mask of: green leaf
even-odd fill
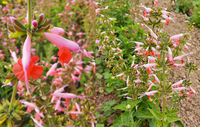
[[[149,109],[148,107],[148,109],[157,120],[162,120],[162,115],[156,111],[152,109]]]
[[[167,127],[171,127],[171,123],[170,122],[167,126]]]
[[[107,68],[103,70],[106,72],[110,72],[110,69]]]
[[[103,90],[99,90],[99,93],[103,93],[105,91]]]
[[[126,106],[125,104],[120,104],[114,107],[112,108],[116,110],[119,109],[125,111],[127,111]]]
[[[121,114],[121,116],[116,119],[111,127],[123,127],[123,125],[127,125],[128,123],[129,117],[129,113],[127,112],[123,112],[125,113]]]
[[[100,79],[103,77],[101,74],[97,73],[96,74],[97,78]]]
[[[9,36],[9,38],[17,38],[21,36],[26,34],[26,32],[20,32],[16,31],[15,33],[11,33]]]
[[[110,73],[108,72],[104,72],[106,73],[103,73],[105,79],[109,79],[110,77]]]
[[[184,126],[180,120],[173,122],[180,127],[184,127]]]
[[[8,120],[7,118],[6,124],[7,122],[7,127],[12,127],[12,121],[10,117]]]
[[[114,91],[114,86],[111,86],[104,89],[108,92],[109,92],[109,93]]]
[[[104,127],[104,124],[98,124],[97,122],[96,127]]]
[[[8,115],[6,114],[0,118],[0,126],[8,117]]]
[[[100,115],[100,113],[96,111],[95,113],[95,117],[98,118]]]
[[[151,114],[153,113],[144,113],[146,114],[141,114],[141,115],[137,117],[142,118],[148,119],[149,118],[153,118],[155,117]]]
[[[170,123],[175,121],[182,120],[180,118],[174,115],[166,115],[167,119]]]
[[[100,64],[101,63],[101,59],[100,58],[96,58],[95,61],[96,64]]]
[[[141,100],[137,100],[133,101],[130,103],[131,109],[137,105],[137,104],[141,102]]]
[[[148,119],[149,125],[151,127],[156,127],[157,122],[156,122],[155,118],[151,119]]]
[[[181,111],[178,110],[170,110],[168,114],[173,115],[177,114],[177,113]]]

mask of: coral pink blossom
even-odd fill
[[[39,78],[43,73],[43,67],[41,66],[35,65],[33,65],[39,61],[39,57],[37,56],[31,56],[31,58],[29,66],[27,70],[26,69],[27,74],[26,72],[27,76],[27,82],[30,76],[31,77],[35,80]],[[20,81],[25,82],[25,74],[22,64],[22,59],[18,60],[18,63],[13,66],[13,71],[15,75]],[[28,84],[26,86],[27,88],[27,92],[28,90]]]
[[[61,48],[60,48],[59,52],[56,54],[60,57],[58,58],[61,63],[69,63],[70,59],[71,61],[72,55],[72,54],[67,48],[63,47]]]
[[[43,127],[42,124],[35,119],[31,116],[31,118],[37,126],[38,127]]]

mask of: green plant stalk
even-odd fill
[[[39,82],[39,85],[37,86],[39,86],[42,97],[44,96],[44,94],[41,84]],[[47,115],[49,125],[51,126],[52,125],[51,118],[50,120],[48,116]],[[46,102],[44,100],[44,104],[46,107]]]
[[[31,22],[32,12],[32,8],[31,4],[32,6],[32,1],[30,0],[27,1],[28,13],[28,29],[31,30]]]
[[[187,78],[188,78],[190,74],[191,70],[190,68],[187,76]]]
[[[163,50],[163,91],[166,92],[165,87],[165,77],[166,79],[165,74],[165,53]],[[164,93],[163,100],[163,112],[162,125],[164,123],[165,111],[165,95]]]
[[[158,99],[157,110],[158,113],[160,109],[160,107],[159,109],[160,105],[160,99]],[[159,82],[159,91],[161,88],[161,84]],[[158,98],[160,98],[160,91],[158,94]],[[159,72],[159,78],[160,76],[160,70]]]
[[[131,123],[133,124],[130,125],[134,125],[133,117],[130,109],[129,110],[129,114],[131,119]]]
[[[10,113],[12,108],[12,107],[15,97],[17,91],[17,87],[18,81],[14,86],[14,88],[12,94],[11,100],[8,112]]]

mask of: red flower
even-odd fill
[[[27,71],[27,74],[28,80],[30,76],[31,77],[35,80],[39,78],[43,73],[43,67],[41,67],[43,66],[33,65],[39,61],[39,57],[37,56],[31,56],[31,59],[29,67]],[[20,81],[25,82],[25,75],[23,69],[22,63],[22,59],[18,60],[18,63],[13,66],[13,71],[15,75]]]
[[[72,119],[75,119],[76,118],[76,114],[71,113]],[[71,110],[74,111],[76,110],[76,107],[75,107]]]
[[[59,52],[56,54],[60,57],[57,59],[59,59],[61,63],[69,63],[70,59],[71,61],[72,55],[72,54],[67,48],[63,47],[61,48],[60,48]]]

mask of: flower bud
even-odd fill
[[[127,110],[128,108],[128,110],[132,107],[128,104],[126,107]]]
[[[14,20],[17,18],[14,17],[10,17],[11,24],[12,22],[14,25]]]
[[[36,28],[37,28],[38,24],[36,20],[33,20],[32,23],[33,27]]]
[[[38,26],[40,26],[42,22],[43,22],[45,17],[44,14],[45,13],[41,13],[39,16]]]
[[[39,19],[40,18],[44,19],[44,13],[42,13],[39,15]]]

